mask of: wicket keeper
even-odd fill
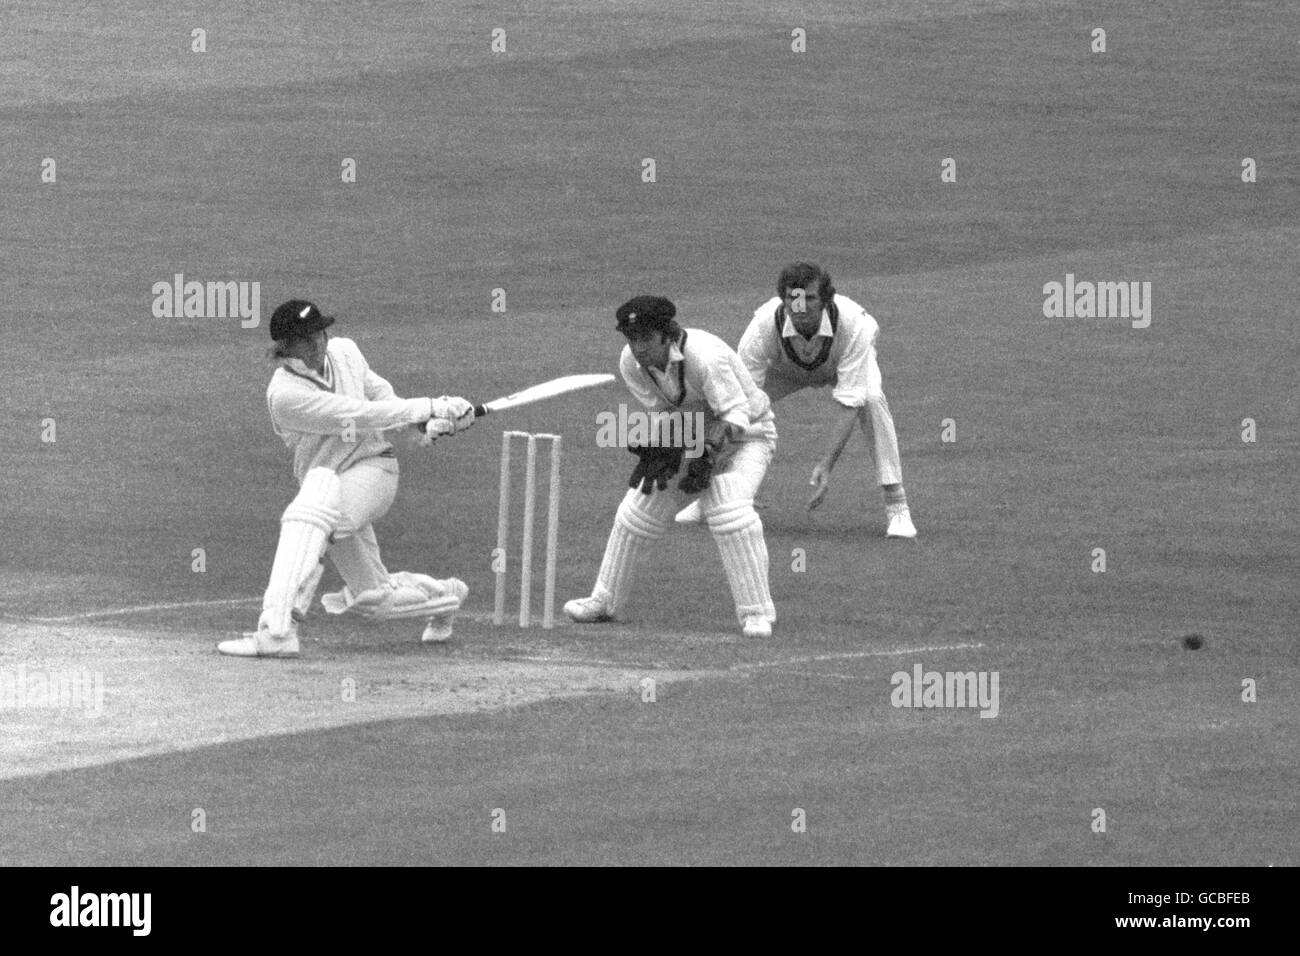
[[[775,449],[776,428],[768,396],[756,385],[739,356],[717,336],[697,328],[684,329],[675,321],[676,307],[666,297],[638,296],[620,306],[616,312],[617,330],[628,339],[620,358],[620,372],[632,395],[651,413],[674,412],[703,415],[706,439],[703,455],[686,460],[682,444],[631,448],[639,457],[626,494],[619,505],[592,595],[567,602],[563,611],[577,623],[609,621],[624,605],[647,547],[666,534],[673,515],[688,497],[697,497],[719,550],[744,637],[770,637],[776,614],[769,590],[769,558],[760,518],[752,503]]]
[[[394,449],[383,433],[402,426],[423,424],[426,434],[452,434],[470,427],[475,419],[471,403],[458,397],[400,399],[388,381],[373,372],[355,342],[346,338],[331,338],[325,330],[336,321],[309,301],[293,299],[277,307],[270,320],[273,358],[279,363],[266,392],[272,427],[293,453],[293,471],[301,489],[282,514],[278,544],[256,632],[218,644],[220,653],[240,657],[298,657],[298,626],[310,606],[328,555],[347,586],[341,591],[323,596],[322,603],[331,614],[352,611],[370,620],[428,619],[422,641],[443,641],[451,637],[452,617],[467,595],[467,586],[457,578],[440,580],[421,574],[388,571],[382,562],[372,523],[388,512],[397,491],[399,471]]]

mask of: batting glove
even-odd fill
[[[440,437],[454,434],[456,430],[454,422],[441,418],[432,418],[420,425],[416,426],[418,432],[417,441],[420,446],[427,447],[431,445]]]
[[[454,424],[453,432],[461,432],[472,426],[475,420],[473,404],[461,397],[442,396],[431,400],[434,419],[444,419]]]

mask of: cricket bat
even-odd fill
[[[482,417],[490,413],[529,405],[574,392],[595,388],[615,381],[615,375],[606,373],[594,373],[565,376],[535,385],[476,406],[474,412],[476,417]]]

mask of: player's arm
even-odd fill
[[[736,366],[743,364],[738,356],[729,350],[716,356],[702,370],[701,390],[716,419],[716,428],[710,428],[711,438],[725,436],[727,442],[738,440],[752,427],[749,412],[749,399],[741,382]]]
[[[625,346],[620,357],[620,373],[626,385],[633,396],[642,406],[655,411],[666,410],[670,408],[669,404],[649,383],[645,372],[640,368],[629,346]]]
[[[424,422],[435,416],[437,410],[433,398],[399,399],[395,398],[378,401],[370,401],[305,387],[276,390],[270,397],[271,415],[277,426],[290,430],[316,434],[339,434],[350,427],[360,431],[383,430]]]
[[[775,360],[770,347],[773,337],[769,327],[772,323],[763,320],[762,316],[756,315],[744,332],[737,348],[737,353],[756,384],[761,389],[765,387],[766,375]]]
[[[375,372],[367,365],[365,370],[364,383],[364,391],[367,399],[371,401],[383,401],[397,398],[395,391],[389,381]]]
[[[848,341],[838,363],[836,383],[832,394],[836,410],[832,415],[831,430],[826,452],[814,468],[810,482],[814,490],[808,504],[809,511],[815,509],[822,503],[829,488],[830,475],[854,430],[861,408],[865,403],[868,392],[868,379],[870,351],[873,346],[872,337],[864,323],[857,326]]]
[[[679,470],[684,450],[680,447],[649,445],[643,447],[629,445],[628,450],[637,456],[638,461],[628,482],[629,487],[640,488],[643,494],[652,494],[655,489],[664,490],[669,480]],[[629,346],[625,346],[620,356],[619,369],[628,389],[640,404],[653,411],[663,411],[670,406],[646,381],[646,376],[635,359]]]
[[[831,437],[826,452],[814,468],[810,482],[814,490],[808,504],[808,510],[813,510],[821,504],[829,488],[830,475],[854,430],[858,417],[859,409],[835,402],[837,411],[833,416]]]
[[[709,484],[712,474],[728,458],[728,448],[743,439],[751,424],[749,413],[749,399],[741,380],[744,367],[738,355],[728,349],[711,357],[711,361],[703,368],[700,388],[715,418],[706,431],[703,454],[689,461],[686,474],[678,485],[679,489],[690,494],[702,492]]]

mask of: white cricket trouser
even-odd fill
[[[901,460],[894,421],[882,388],[882,377],[873,344],[867,358],[867,393],[865,405],[859,410],[858,420],[874,464],[878,485],[902,484]],[[763,387],[773,403],[803,388],[817,388],[835,385],[833,381],[810,380],[808,376],[788,374],[784,368],[769,370]]]
[[[359,462],[340,475],[340,508],[343,518],[326,553],[354,595],[388,584],[389,573],[383,563],[372,523],[383,517],[391,507],[397,491],[399,478],[394,459],[371,458]]]
[[[709,486],[698,497],[717,544],[735,602],[737,618],[742,622],[746,616],[757,614],[775,622],[775,609],[770,596],[768,555],[760,519],[752,503],[774,453],[775,440],[759,439],[742,442],[713,476]],[[617,511],[593,594],[613,613],[625,603],[641,560],[651,542],[663,538],[677,511],[693,497],[678,491],[676,485],[686,470],[686,463],[667,488],[644,495],[639,488],[629,489]]]

